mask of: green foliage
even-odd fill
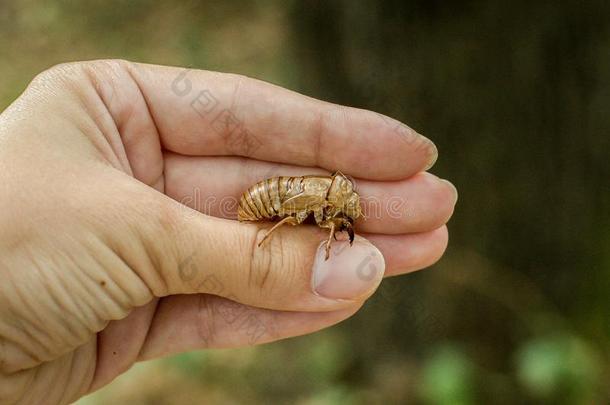
[[[437,405],[463,405],[474,404],[474,368],[467,356],[456,347],[449,345],[438,347],[431,358],[427,362],[424,366],[421,390],[423,398],[429,403]]]
[[[349,360],[349,349],[348,342],[340,336],[336,334],[320,335],[312,338],[311,345],[305,346],[303,354],[298,358],[299,365],[313,380],[323,382],[331,382],[337,379],[345,369],[346,365]]]
[[[6,107],[38,72],[58,62],[109,57],[240,73],[270,81],[316,97],[378,111],[399,118],[432,139],[439,146],[440,158],[432,172],[455,182],[461,197],[450,225],[449,253],[430,271],[385,281],[381,292],[355,318],[327,332],[257,348],[190,353],[137,366],[113,384],[83,401],[90,403],[270,403],[326,404],[413,403],[419,398],[431,404],[600,403],[610,401],[608,354],[610,350],[610,166],[607,159],[610,148],[610,2],[404,1],[206,1],[144,0],[128,1],[8,0],[0,3],[0,108]]]
[[[565,404],[591,402],[595,399],[591,394],[598,388],[600,367],[594,352],[584,341],[569,335],[557,335],[532,340],[526,343],[519,351],[517,357],[517,375],[520,382],[534,398]]]

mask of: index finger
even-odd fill
[[[371,111],[323,102],[271,84],[239,75],[143,64],[129,64],[128,68],[146,100],[151,115],[158,129],[162,144],[168,151],[188,155],[239,155],[261,160],[324,168],[331,171],[338,170],[358,177],[379,180],[392,180],[406,178],[431,166],[436,159],[437,151],[433,143],[407,126],[393,119]]]

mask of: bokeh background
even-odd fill
[[[456,183],[461,197],[450,225],[451,239],[447,255],[430,270],[388,280],[360,313],[338,326],[316,334],[264,346],[234,350],[197,352],[137,365],[111,385],[78,402],[82,405],[114,403],[148,404],[251,403],[343,404],[408,403],[451,404],[513,404],[517,403],[590,404],[610,403],[610,3],[605,1],[322,1],[133,1],[3,0],[0,4],[0,110],[6,107],[38,72],[58,62],[102,58],[125,58],[137,61],[243,73],[330,101],[371,109],[398,118],[434,140],[441,153],[433,172]]]

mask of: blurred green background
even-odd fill
[[[330,101],[371,109],[401,119],[435,141],[441,154],[432,172],[455,183],[461,195],[451,226],[448,254],[431,270],[385,281],[377,295],[353,318],[330,330],[270,345],[234,350],[196,352],[138,365],[104,389],[81,400],[80,404],[131,403],[139,404],[258,403],[338,404],[411,403],[448,404],[513,403],[593,404],[610,402],[610,52],[610,2],[601,1],[332,1],[61,1],[4,0],[0,4],[0,110],[16,98],[35,74],[58,62],[102,58],[125,58],[137,61],[243,73]]]

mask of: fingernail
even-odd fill
[[[453,190],[454,198],[454,204],[457,203],[458,197],[458,193],[457,189],[452,183],[447,180],[443,179],[440,180],[445,183]]]
[[[379,285],[385,270],[385,262],[381,252],[366,239],[357,236],[351,248],[348,241],[336,241],[332,243],[329,260],[325,260],[325,242],[322,243],[318,249],[314,263],[313,270],[312,286],[315,293],[326,298],[337,299],[356,299],[369,294]]]
[[[429,141],[429,145],[427,147],[427,154],[429,158],[428,162],[424,169],[424,171],[426,171],[433,167],[436,162],[438,158],[438,150],[435,144],[431,141]]]

